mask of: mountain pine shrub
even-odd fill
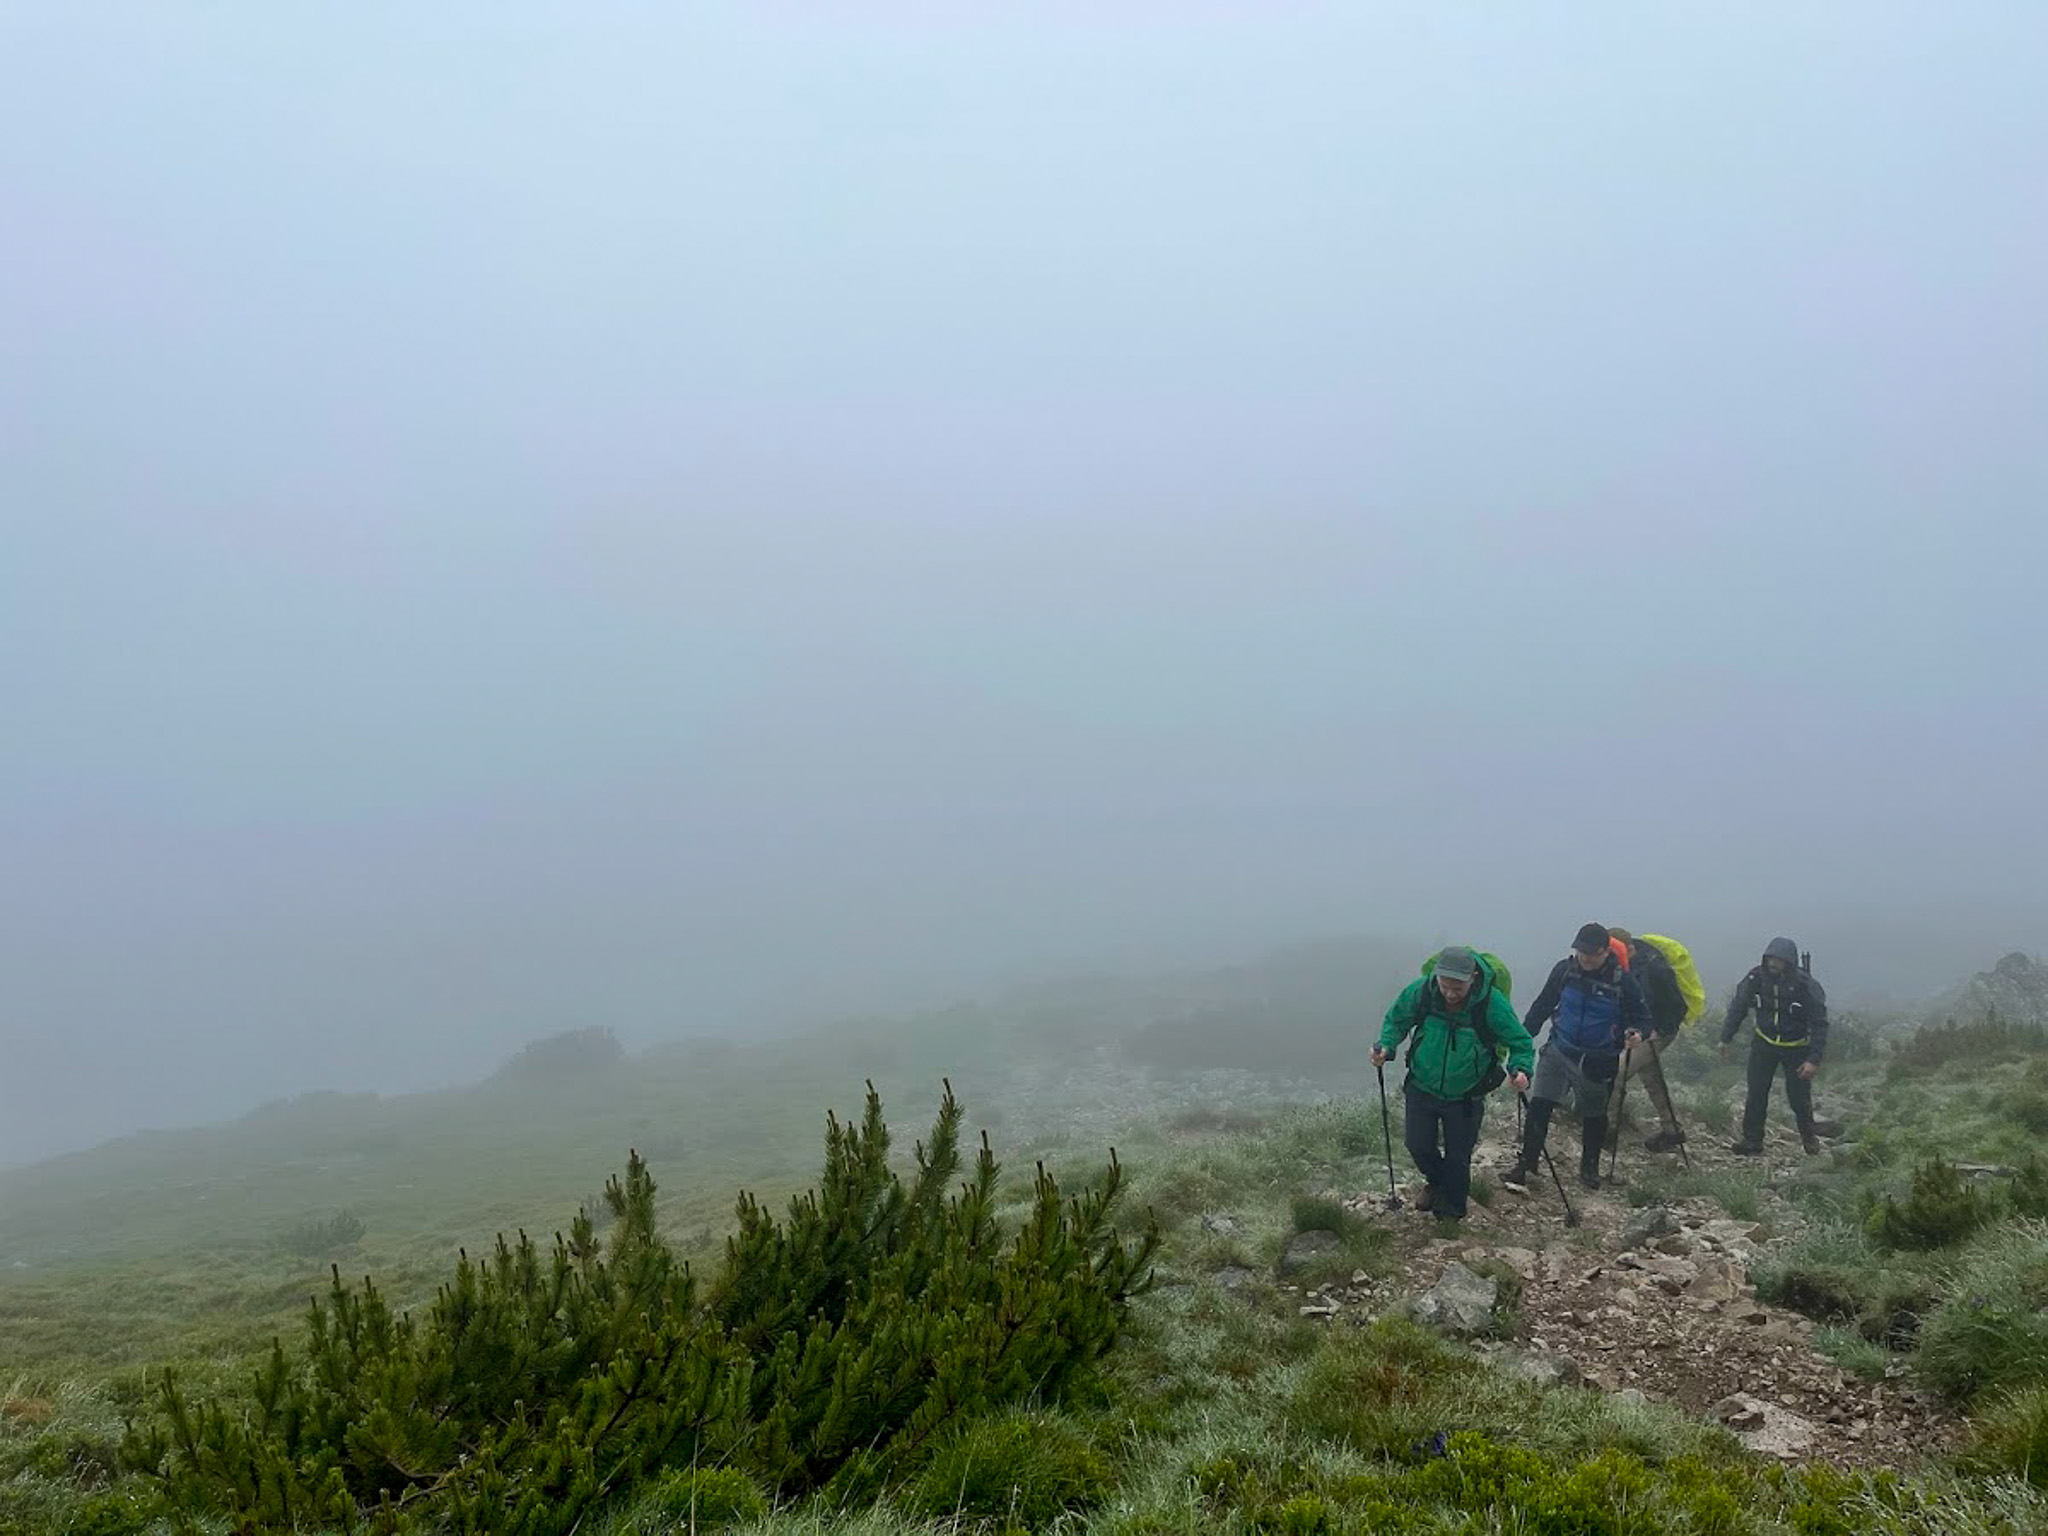
[[[556,1536],[581,1528],[591,1511],[677,1468],[731,1467],[784,1497],[819,1489],[868,1494],[907,1482],[963,1424],[1022,1403],[1055,1404],[1093,1384],[1149,1271],[1159,1235],[1150,1220],[1129,1240],[1112,1223],[1124,1178],[1113,1152],[1104,1174],[1070,1198],[1040,1166],[1022,1223],[1006,1235],[994,1219],[999,1168],[985,1139],[965,1180],[958,1138],[962,1112],[949,1087],[908,1177],[891,1170],[881,1102],[871,1083],[859,1126],[828,1118],[822,1179],[779,1219],[743,1193],[721,1274],[703,1284],[656,1234],[655,1184],[636,1152],[605,1192],[613,1223],[601,1244],[586,1212],[547,1249],[523,1232],[481,1260],[466,1254],[423,1312],[396,1312],[372,1280],[346,1283],[336,1268],[325,1300],[312,1303],[300,1353],[276,1344],[242,1397],[195,1398],[171,1371],[159,1378],[154,1415],[129,1431],[125,1460],[157,1479],[174,1506],[224,1516],[240,1531],[450,1532]]]
[[[1903,1200],[1887,1195],[1870,1214],[1869,1233],[1878,1246],[1887,1250],[1930,1250],[1958,1244],[1998,1214],[1996,1198],[1963,1180],[1951,1163],[1938,1159],[1922,1163],[1915,1171],[1909,1193]]]

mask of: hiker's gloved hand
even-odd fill
[[[1818,1063],[1808,1060],[1801,1063],[1797,1070],[1800,1077],[1810,1082],[1817,1073]]]
[[[1510,1082],[1518,1093],[1526,1093],[1529,1086],[1530,1080],[1527,1073],[1518,1071],[1511,1077]]]
[[[1390,1059],[1390,1053],[1380,1046],[1376,1045],[1371,1049],[1370,1056],[1371,1063],[1376,1067],[1382,1065]]]

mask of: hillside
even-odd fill
[[[2048,1528],[2048,1502],[2033,1488],[2048,1449],[2048,1174],[2033,1149],[2048,1120],[2048,1041],[2016,1028],[1843,1019],[1818,1093],[1839,1132],[1812,1158],[1776,1123],[1764,1159],[1738,1159],[1721,1147],[1738,1101],[1740,1064],[1720,1062],[1695,1028],[1672,1058],[1673,1085],[1692,1134],[1689,1163],[1621,1138],[1618,1184],[1594,1194],[1569,1185],[1576,1227],[1548,1185],[1516,1198],[1483,1173],[1469,1220],[1448,1233],[1416,1212],[1396,1111],[1393,1205],[1373,1079],[1257,1074],[1234,1064],[1170,1071],[1149,1058],[1174,1026],[1212,1043],[1227,1009],[1280,1006],[1247,1033],[1315,1056],[1340,974],[1371,961],[1359,947],[1305,950],[1210,975],[1036,989],[990,1007],[863,1023],[775,1047],[694,1046],[623,1056],[596,1042],[559,1041],[464,1093],[378,1100],[311,1095],[209,1131],[139,1138],[11,1176],[0,1236],[21,1266],[0,1275],[0,1513],[29,1531],[62,1529],[86,1508],[104,1531],[141,1529],[148,1502],[116,1469],[121,1420],[144,1406],[142,1365],[177,1357],[188,1380],[234,1392],[250,1354],[296,1321],[331,1256],[406,1302],[429,1296],[460,1245],[499,1225],[560,1229],[619,1163],[622,1130],[656,1162],[663,1233],[711,1269],[739,1186],[770,1196],[814,1183],[822,1104],[853,1108],[868,1068],[905,1124],[921,1124],[945,1067],[1006,1163],[1004,1220],[1019,1219],[1034,1158],[1081,1188],[1113,1142],[1164,1235],[1153,1289],[1139,1300],[1102,1396],[1050,1403],[964,1431],[957,1453],[987,1463],[933,1506],[944,1457],[873,1510],[831,1511],[754,1489],[730,1509],[762,1530],[938,1531],[943,1511],[1094,1531],[1592,1530],[1698,1532],[2024,1531]],[[654,1532],[688,1524],[669,1487],[609,1506],[601,1530]],[[1476,1168],[1506,1162],[1515,1110],[1496,1100]]]

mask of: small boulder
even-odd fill
[[[1451,1334],[1468,1335],[1484,1333],[1490,1329],[1499,1293],[1499,1281],[1491,1276],[1478,1274],[1454,1260],[1446,1264],[1438,1283],[1415,1300],[1412,1311],[1418,1321]]]
[[[1819,1429],[1813,1421],[1782,1406],[1740,1392],[1723,1399],[1714,1409],[1714,1416],[1738,1434],[1753,1451],[1787,1460],[1796,1460],[1807,1451]]]
[[[1659,1238],[1677,1233],[1680,1229],[1677,1220],[1667,1207],[1653,1206],[1636,1211],[1622,1227],[1618,1241],[1620,1248],[1627,1250],[1644,1246]]]
[[[1723,1302],[1737,1300],[1744,1292],[1743,1278],[1732,1263],[1724,1259],[1707,1259],[1697,1261],[1697,1275],[1686,1288],[1691,1294],[1710,1302]]]
[[[1543,1387],[1559,1387],[1577,1384],[1583,1378],[1579,1366],[1568,1356],[1544,1350],[1503,1351],[1501,1362],[1504,1369],[1514,1376]]]
[[[1722,1399],[1713,1410],[1714,1416],[1731,1429],[1740,1432],[1762,1429],[1766,1421],[1764,1406],[1741,1394],[1735,1394]]]
[[[1489,1257],[1507,1266],[1525,1282],[1533,1282],[1538,1277],[1539,1259],[1535,1252],[1525,1248],[1510,1246],[1501,1246],[1474,1255]]]

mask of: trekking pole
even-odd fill
[[[1550,1172],[1564,1206],[1564,1225],[1568,1228],[1576,1228],[1580,1223],[1580,1217],[1572,1206],[1560,1176],[1558,1174],[1546,1144],[1542,1152],[1545,1163]]]
[[[1391,1152],[1391,1128],[1384,1077],[1384,1063],[1375,1063],[1375,1069],[1378,1080],[1385,1144],[1389,1190],[1387,1209],[1398,1210],[1403,1206],[1396,1189]]]
[[[1674,1125],[1677,1129],[1679,1136],[1678,1149],[1687,1172],[1691,1174],[1693,1170],[1683,1126],[1678,1124],[1675,1104],[1671,1111]],[[1671,1101],[1667,1078],[1664,1094],[1665,1102],[1670,1105]]]
[[[1629,1047],[1623,1052],[1618,1069],[1618,1079],[1615,1096],[1615,1106],[1612,1119],[1613,1145],[1610,1151],[1607,1178],[1610,1183],[1614,1179],[1623,1124],[1629,1071],[1632,1060],[1634,1047]]]

